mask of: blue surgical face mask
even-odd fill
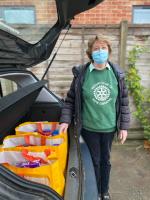
[[[106,50],[101,49],[99,50],[93,51],[92,53],[92,57],[95,63],[100,64],[101,64],[105,63],[108,59],[108,51]]]

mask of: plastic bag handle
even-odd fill
[[[46,162],[43,158],[36,156],[38,157],[34,156],[28,155],[28,150],[27,149],[23,149],[22,152],[22,156],[28,161],[32,162],[38,160],[42,163],[45,164],[47,164],[47,160]],[[45,152],[44,151],[44,153],[45,153]],[[49,153],[50,153],[50,152],[49,151]]]
[[[55,129],[56,131],[56,124],[58,123],[52,122],[52,126],[51,131],[52,133]]]
[[[25,135],[24,137],[25,141],[25,145],[26,143],[28,146],[32,146],[34,145],[30,143],[30,136],[32,135]],[[41,137],[41,144],[43,147],[46,143],[46,137],[42,136]]]
[[[24,136],[25,142],[25,144],[30,145],[30,135],[26,135]]]
[[[58,123],[54,122],[50,122],[52,123],[51,130],[50,129],[49,133],[44,133],[43,130],[43,126],[42,128],[43,124],[42,122],[37,122],[37,129],[38,131],[41,135],[50,136],[56,128],[56,124]]]

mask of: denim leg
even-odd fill
[[[110,159],[110,155],[112,143],[114,137],[114,133],[100,133],[101,135],[101,141],[100,139],[101,143],[100,145],[101,147],[101,154],[100,158],[101,156],[100,165],[100,169],[101,179],[100,177],[101,183],[101,193],[105,193],[108,192],[109,188],[109,181],[111,166]]]
[[[96,178],[98,189],[99,194],[100,192],[100,135],[101,134],[97,133],[83,129],[82,128],[81,134],[89,149],[92,159],[95,171]]]

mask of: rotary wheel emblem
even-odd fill
[[[95,88],[94,92],[94,96],[97,100],[102,102],[107,100],[110,96],[110,89],[104,85],[99,85],[99,86]]]

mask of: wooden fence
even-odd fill
[[[95,26],[97,25],[89,26],[78,26],[71,28],[65,38],[51,67],[47,76],[49,89],[57,94],[62,97],[65,97],[70,85],[73,76],[72,73],[72,67],[76,65],[82,64],[88,61],[88,59],[86,55],[86,51],[88,39],[97,34],[102,35],[108,38],[111,42],[112,46],[112,50],[111,61],[119,64],[126,72],[128,68],[128,52],[136,45],[140,45],[146,47],[150,49],[150,29],[150,25],[131,25],[124,21],[118,25],[103,25]],[[141,76],[141,82],[144,87],[150,88],[150,50],[149,52],[141,54],[138,60],[136,65],[138,69]],[[129,137],[134,139],[138,139],[143,138],[143,133],[141,129],[139,121],[133,115],[135,108],[132,97],[130,97],[131,122],[131,127]],[[41,27],[39,26],[32,31],[33,27],[32,26],[28,27],[21,27],[22,35],[24,38],[31,42],[35,42],[43,36],[43,26]],[[53,54],[56,50],[64,36],[65,32],[65,29],[60,36],[58,41],[52,54],[48,60],[32,68],[33,73],[34,73],[40,78],[41,78],[48,65]],[[44,27],[44,31],[48,30],[48,26]]]

